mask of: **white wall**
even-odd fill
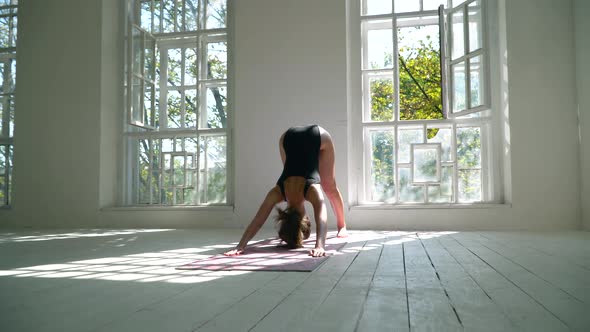
[[[177,210],[147,211],[98,209],[113,204],[120,179],[116,161],[120,144],[117,105],[121,103],[116,86],[120,86],[117,32],[113,22],[117,16],[117,0],[30,0],[22,2],[19,24],[17,127],[15,134],[15,197],[13,210],[0,211],[1,225],[80,226],[135,226],[166,227],[214,225],[242,227],[251,219],[266,192],[276,181],[281,169],[277,140],[283,130],[294,124],[319,123],[332,133],[337,145],[337,180],[344,196],[348,196],[347,146],[354,138],[347,135],[346,36],[345,0],[313,1],[235,0],[235,33],[233,44],[235,127],[235,210]],[[354,209],[347,213],[351,228],[478,229],[571,229],[580,226],[580,173],[575,100],[574,50],[571,2],[544,0],[522,0],[506,2],[507,66],[509,95],[511,175],[511,206],[471,209],[414,209],[376,210]]]
[[[590,230],[590,93],[590,65],[587,60],[590,59],[590,37],[588,34],[590,31],[590,2],[583,0],[574,0],[575,43],[576,59],[577,95],[578,108],[580,127],[579,129],[581,146],[580,152],[581,178],[581,195],[582,217],[583,225],[586,230]]]

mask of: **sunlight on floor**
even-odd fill
[[[234,248],[237,243],[230,243],[191,248],[182,248],[157,252],[150,252],[114,257],[108,257],[75,261],[59,264],[50,264],[26,267],[9,270],[0,270],[0,277],[6,277],[25,278],[29,277],[42,278],[59,278],[146,282],[191,283],[197,283],[209,281],[228,276],[234,276],[254,272],[241,270],[223,271],[191,270],[187,271],[175,270],[176,267],[201,259],[205,259],[220,253],[224,249]],[[405,242],[419,240],[416,232],[364,231],[353,231],[348,238],[336,240],[353,244],[333,255],[340,255],[351,254],[379,248],[383,245],[400,245]],[[29,237],[13,237],[10,241],[40,241],[47,239],[63,238],[67,236],[73,237],[102,236],[166,230],[127,230],[123,231],[106,231],[102,233],[74,233],[40,236],[36,239]],[[455,232],[429,232],[420,234],[420,238],[426,239],[451,234]]]
[[[175,229],[135,229],[113,230],[106,230],[96,229],[94,230],[86,230],[78,232],[74,232],[57,234],[44,234],[41,232],[36,232],[32,235],[22,236],[16,236],[12,233],[4,234],[0,235],[0,243],[39,241],[80,238],[91,237],[101,237],[119,235],[127,235],[143,233],[149,233],[171,231]]]

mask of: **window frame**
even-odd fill
[[[393,0],[390,14],[366,15],[366,2],[361,0],[350,0],[349,5],[349,40],[351,44],[349,56],[350,73],[348,78],[350,91],[351,128],[353,135],[360,135],[361,140],[351,140],[350,152],[352,156],[350,166],[350,174],[361,174],[360,178],[352,175],[350,201],[351,205],[371,206],[377,205],[390,206],[444,206],[451,207],[467,204],[498,203],[500,198],[498,172],[491,168],[500,165],[492,164],[493,152],[496,148],[497,140],[492,134],[497,132],[496,113],[492,109],[492,101],[489,50],[490,46],[488,26],[488,13],[487,8],[482,9],[482,36],[480,52],[484,57],[484,72],[486,85],[484,105],[460,114],[451,116],[450,103],[450,81],[448,77],[449,67],[447,61],[449,44],[446,26],[449,9],[439,9],[425,12],[417,12],[395,13],[395,5]],[[437,16],[441,41],[441,69],[443,114],[446,118],[439,120],[399,120],[399,66],[397,56],[393,56],[395,64],[392,68],[372,70],[376,72],[394,72],[393,80],[395,85],[394,115],[392,121],[370,121],[370,105],[366,106],[370,98],[368,91],[370,87],[365,81],[369,71],[364,65],[367,49],[365,22],[369,20],[392,19],[393,54],[398,54],[397,20],[401,17],[420,16]],[[430,126],[446,127],[451,128],[451,146],[452,162],[443,164],[452,165],[453,171],[451,182],[453,186],[451,202],[439,203],[428,202],[428,186],[424,186],[424,200],[419,203],[401,202],[399,198],[400,190],[398,155],[398,130],[408,126],[423,127],[423,144],[430,144],[426,137],[426,129]],[[481,185],[481,201],[466,203],[458,200],[459,168],[457,157],[457,128],[467,127],[479,124],[480,132],[480,147],[481,163],[480,168],[472,170],[480,173]],[[394,146],[393,154],[394,198],[387,201],[375,201],[371,199],[372,191],[371,179],[372,147],[370,132],[377,129],[392,129]],[[465,9],[474,0],[462,2],[457,8]],[[481,112],[481,117],[472,117],[477,112]],[[360,53],[355,46],[362,48]],[[420,1],[421,9],[424,2]],[[362,88],[358,89],[359,83]],[[448,0],[447,5],[452,1]]]
[[[133,76],[133,67],[129,68],[133,63],[131,32],[131,24],[148,34],[152,34],[139,26],[136,17],[142,13],[141,3],[155,1],[126,0],[125,26],[127,26],[125,66],[127,80],[125,84],[127,121],[123,133],[124,142],[123,155],[123,172],[125,180],[122,185],[122,193],[121,204],[125,206],[158,207],[176,206],[180,207],[227,206],[233,204],[233,173],[232,144],[233,118],[230,91],[230,77],[231,73],[230,62],[231,54],[230,39],[231,1],[226,2],[225,28],[205,29],[207,15],[204,11],[207,7],[205,0],[197,1],[199,10],[195,30],[170,32],[153,34],[155,41],[154,59],[160,54],[160,74],[154,77],[156,89],[159,93],[159,107],[154,111],[158,114],[159,126],[152,126],[136,121],[130,121],[133,117],[131,93],[133,87],[129,84]],[[140,203],[139,186],[139,168],[140,151],[138,143],[142,139],[148,140],[151,146],[158,143],[161,148],[164,139],[195,139],[197,150],[195,158],[196,167],[196,179],[194,186],[196,201],[191,204],[152,203]],[[206,151],[210,138],[223,137],[225,141],[224,151],[225,177],[225,203],[208,203],[208,179],[207,156],[201,158],[201,143]],[[197,59],[196,82],[190,86],[184,85],[172,89],[167,83],[167,65],[168,49],[198,49]],[[170,90],[180,91],[194,89],[197,100],[195,126],[185,127],[185,122],[182,116],[179,128],[168,127],[167,95]],[[226,117],[225,127],[217,128],[209,128],[201,125],[201,120],[207,118],[207,105],[205,97],[210,87],[222,87],[226,89],[226,103],[223,110]],[[224,42],[226,46],[226,76],[221,79],[207,79],[207,46],[208,42]],[[188,154],[187,150],[179,153],[174,147],[174,151],[159,151],[159,164],[150,166],[149,171],[156,169],[162,175],[164,170],[163,155]],[[153,30],[155,25],[154,12],[152,11],[150,24]],[[162,185],[161,177],[157,189],[170,189]],[[150,182],[149,193],[150,198],[153,190]],[[185,58],[181,55],[181,63],[185,63]],[[181,113],[184,114],[185,110],[181,105]],[[182,27],[186,26],[182,18]],[[201,174],[204,180],[200,183]],[[180,103],[184,105],[184,98]],[[204,185],[200,189],[199,184]]]

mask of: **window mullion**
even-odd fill
[[[464,5],[462,9],[463,13],[463,29],[464,39],[465,67],[465,92],[466,102],[465,109],[467,110],[471,109],[471,85],[470,62],[471,56],[469,56],[470,51],[469,46],[470,48],[469,41],[469,19],[468,14],[469,16],[468,6]]]

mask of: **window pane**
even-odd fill
[[[142,84],[141,80],[135,77],[134,77],[132,81],[133,82],[131,95],[132,101],[132,121],[136,121],[140,122],[142,121],[141,114],[141,102],[143,90],[142,92]]]
[[[143,54],[142,46],[143,42],[143,34],[140,30],[133,26],[132,31],[132,41],[133,61],[132,65],[133,69],[133,73],[139,75],[143,74],[142,60]]]
[[[169,49],[167,53],[168,53],[167,74],[168,72],[167,82],[168,86],[175,87],[180,87],[182,78],[181,74],[182,70],[181,66],[182,56],[182,48],[177,48],[175,49]]]
[[[366,25],[369,29],[365,41],[365,49],[363,61],[364,65],[363,66],[364,69],[374,69],[393,68],[393,38],[391,26],[392,22],[388,20],[386,21],[372,21]]]
[[[437,10],[438,8],[441,4],[447,7],[447,0],[423,0],[423,10]]]
[[[466,1],[467,0],[452,0],[452,6],[453,8],[457,6],[458,6]]]
[[[413,145],[413,162],[412,166],[413,176],[412,182],[416,183],[433,182],[440,182],[440,177],[439,170],[440,158],[439,149],[434,146],[421,146]]]
[[[388,75],[368,75],[369,85],[369,91],[368,102],[370,104],[365,106],[370,113],[369,117],[371,121],[392,121],[394,112],[394,93],[393,78],[392,73]]]
[[[460,202],[474,202],[481,201],[481,194],[482,190],[481,185],[481,170],[459,170],[458,174],[459,178],[459,195],[458,197]]]
[[[443,119],[441,95],[441,79],[439,33],[439,27],[434,25],[426,26],[410,27],[398,29],[400,100],[400,120],[433,119]]]
[[[168,90],[167,111],[168,118],[167,123],[167,128],[181,128],[181,95],[180,91],[174,90]]]
[[[452,161],[451,147],[452,137],[452,128],[429,128],[427,131],[427,143],[441,143],[441,161],[448,162]]]
[[[212,87],[207,89],[207,124],[206,128],[226,128],[227,117],[226,113],[227,101],[227,89],[224,87]]]
[[[371,195],[370,200],[377,202],[386,202],[395,198],[394,154],[394,135],[392,130],[372,130],[369,132],[371,143],[371,176],[370,180],[371,188],[370,187]]]
[[[155,39],[149,38],[151,37],[146,36],[144,54],[144,72],[143,74],[146,80],[154,81],[155,79],[156,64],[155,43]]]
[[[162,32],[167,33],[175,32],[175,28],[177,27],[178,13],[175,8],[176,0],[167,0],[162,2],[163,9],[162,24],[162,28],[163,26]]]
[[[226,23],[227,9],[226,0],[207,0],[206,17],[206,29],[224,28],[226,27]]]
[[[197,81],[198,65],[198,50],[195,48],[186,48],[185,51],[185,70],[184,85],[196,85]]]
[[[466,89],[465,66],[465,62],[463,62],[453,65],[451,70],[452,72],[452,111],[457,112],[466,109],[466,94],[465,87]]]
[[[227,42],[217,42],[215,43],[207,43],[207,64],[208,68],[207,79],[225,79],[227,76]]]
[[[478,0],[472,3],[468,6],[469,38],[469,52],[472,52],[482,47],[482,19],[481,2]]]
[[[462,128],[457,128],[457,160],[459,169],[476,168],[481,168],[481,131],[479,127],[464,127]]]
[[[151,6],[152,4],[151,0],[142,0],[140,4],[141,9],[140,10],[140,26],[147,31],[152,31],[152,10]]]
[[[199,25],[198,14],[197,7],[198,9],[198,0],[185,0],[185,10],[184,14],[185,20],[185,31],[196,31]]]
[[[390,14],[392,11],[392,4],[391,0],[364,0],[363,2],[364,4],[363,9],[363,15],[369,15]]]
[[[416,11],[420,11],[420,1],[418,0],[395,0],[394,3],[394,7],[395,13],[410,12]]]
[[[154,14],[153,22],[154,28],[152,32],[155,33],[159,33],[163,31],[163,24],[162,5],[161,0],[154,0],[153,14]],[[166,1],[168,0],[163,0]]]
[[[423,143],[423,129],[412,129],[414,128],[404,129],[400,128],[398,131],[398,163],[408,163],[411,161],[410,155],[411,143]]]
[[[452,35],[451,36],[452,40],[451,55],[452,59],[459,58],[465,54],[464,45],[464,23],[463,19],[464,19],[463,11],[456,11],[451,16],[452,23],[451,24]]]
[[[405,203],[420,203],[424,202],[424,186],[415,186],[411,184],[411,173],[410,168],[401,167],[398,168],[399,172],[400,189],[399,198],[400,202]]]
[[[484,76],[482,62],[482,56],[477,56],[470,59],[470,107],[476,107],[484,104]]]
[[[428,198],[429,202],[436,203],[448,203],[452,202],[452,193],[453,189],[452,181],[453,167],[441,167],[441,185],[428,185]]]
[[[207,166],[206,170],[207,176],[207,203],[226,203],[226,181],[227,177],[226,164],[226,136],[213,136],[205,138],[206,146],[206,162]]]
[[[197,115],[198,105],[197,90],[185,90],[185,128],[195,128],[197,123]]]

